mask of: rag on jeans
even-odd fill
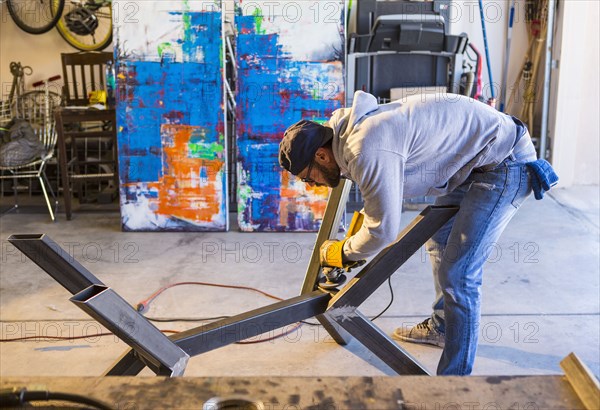
[[[557,184],[559,179],[553,168],[546,160],[538,159],[537,161],[526,163],[527,167],[532,171],[533,177],[531,182],[535,198],[537,200],[543,199],[544,193],[548,191]]]
[[[497,257],[497,242],[501,234],[522,203],[532,193],[532,182],[539,178],[534,168],[543,163],[536,159],[535,149],[525,126],[519,120],[514,119],[517,125],[518,139],[511,155],[498,165],[488,169],[484,168],[475,170],[463,184],[448,194],[436,199],[435,205],[458,205],[460,209],[456,216],[443,227],[427,242],[426,247],[431,259],[437,300],[433,303],[432,323],[435,329],[445,334],[445,346],[437,370],[438,375],[467,375],[471,373],[475,357],[479,333],[481,290],[484,264],[489,257]],[[548,181],[542,182],[540,186],[551,188],[553,171],[548,163],[545,173],[550,176]]]

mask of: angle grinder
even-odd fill
[[[325,267],[322,269],[324,277],[320,278],[318,286],[322,289],[327,290],[334,289],[345,282],[347,278],[342,269],[338,268]]]

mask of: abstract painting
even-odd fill
[[[311,188],[292,175],[281,170],[278,163],[278,146],[286,128],[301,119],[326,122],[334,110],[342,107],[344,102],[345,4],[343,0],[307,1],[236,0],[235,7],[236,41],[237,47],[236,126],[238,157],[238,223],[242,231],[315,231],[319,229],[328,196],[328,189],[321,187]]]
[[[223,44],[223,16],[219,1],[186,1],[169,1],[114,2],[116,79],[117,89],[117,117],[121,216],[123,231],[222,231],[228,229],[228,213],[224,93]]]

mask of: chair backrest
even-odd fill
[[[92,91],[101,90],[105,90],[105,68],[106,64],[113,61],[113,54],[109,52],[80,52],[76,53],[61,53],[64,84],[63,89],[63,103],[67,106],[83,106],[88,105],[88,93]]]
[[[11,105],[9,100],[4,100],[0,101],[0,127],[2,127],[6,124],[10,122],[12,118],[12,114]]]
[[[49,91],[47,95],[44,91],[30,91],[17,98],[14,117],[27,120],[31,125],[36,135],[49,153],[53,152],[57,138],[54,116],[54,110],[61,106],[61,95]]]

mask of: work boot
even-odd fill
[[[433,326],[431,318],[429,318],[409,329],[405,327],[397,328],[392,335],[393,338],[397,340],[415,343],[428,344],[437,346],[443,348],[445,344],[445,338],[444,334],[436,330]]]

